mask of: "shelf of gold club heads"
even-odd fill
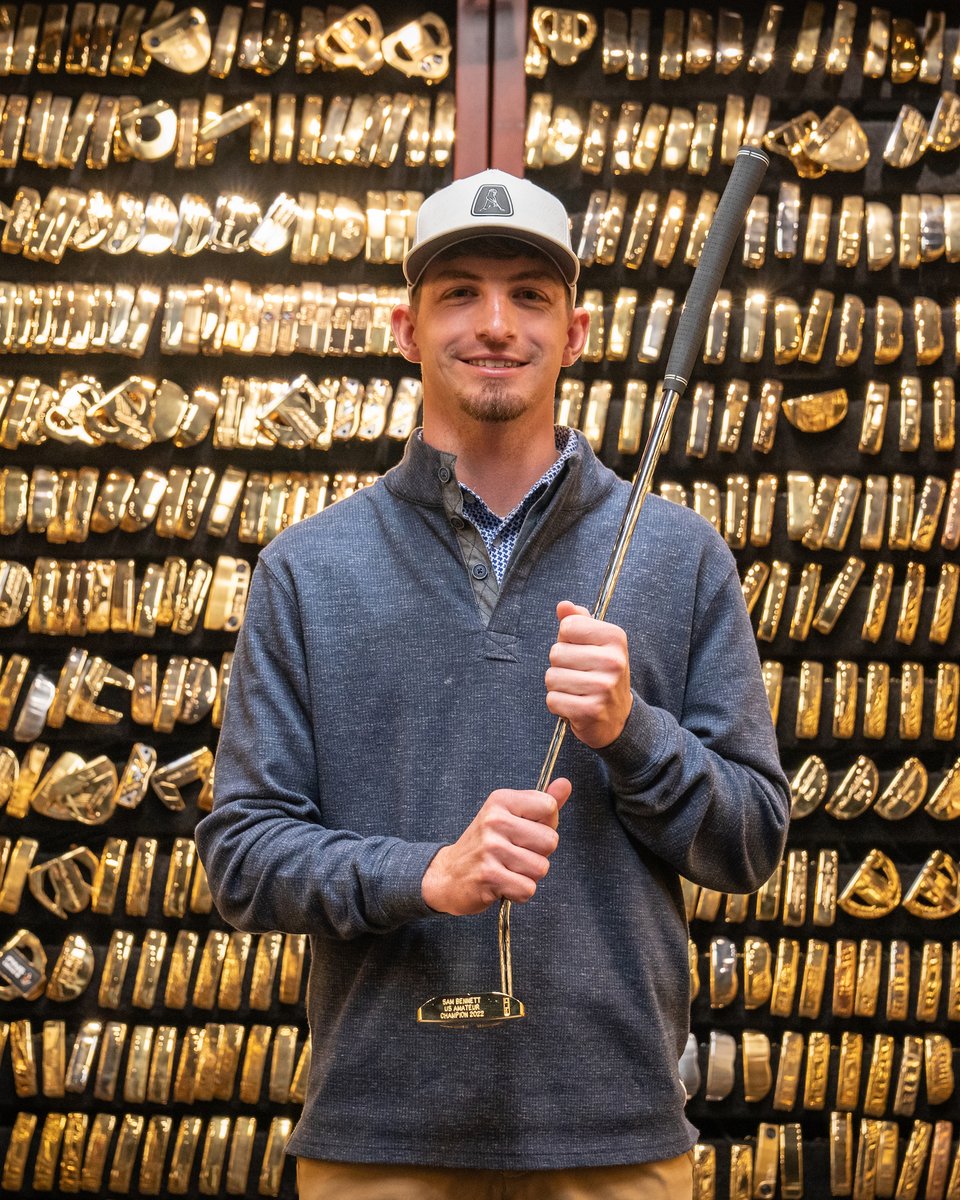
[[[655,413],[670,337],[735,153],[743,142],[767,147],[772,160],[710,318],[702,364],[677,415],[654,489],[710,519],[735,552],[795,804],[785,862],[758,894],[726,896],[690,885],[684,888],[691,931],[692,1035],[681,1065],[690,1118],[701,1130],[694,1189],[697,1199],[817,1196],[960,1198],[960,1104],[954,1084],[960,1023],[958,648],[960,509],[955,383],[960,327],[960,9],[829,0],[791,5],[530,7],[525,13],[525,173],[568,199],[592,327],[587,352],[562,389],[560,419],[579,425],[609,465],[630,476]]]
[[[295,1196],[294,1173],[283,1152],[306,1088],[305,938],[272,933],[252,936],[227,930],[214,910],[191,835],[211,799],[213,755],[255,556],[281,530],[362,487],[397,461],[419,411],[419,384],[394,349],[388,323],[421,197],[452,178],[456,5],[438,0],[427,9],[407,4],[349,8],[248,5],[0,4],[0,914],[0,1193]]]

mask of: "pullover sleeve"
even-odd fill
[[[391,836],[366,837],[344,830],[323,827],[315,745],[301,620],[296,600],[262,557],[253,576],[247,609],[235,653],[232,676],[215,765],[213,809],[196,826],[196,841],[217,909],[228,923],[247,932],[276,931],[324,935],[338,940],[386,932],[434,912],[422,901],[420,881],[441,843],[410,843]]]
[[[724,891],[744,893],[755,890],[769,877],[781,859],[786,840],[790,803],[789,785],[782,771],[753,633],[735,567],[695,619],[681,721],[662,708],[651,706],[634,690],[633,707],[619,739],[600,751],[609,769],[617,815],[630,834],[694,883]]]

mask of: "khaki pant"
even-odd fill
[[[533,1171],[509,1171],[453,1169],[341,1163],[298,1158],[296,1162],[300,1200],[692,1200],[692,1152],[669,1160],[638,1165]]]

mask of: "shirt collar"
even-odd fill
[[[493,512],[482,498],[472,489],[463,483],[459,485],[464,495],[464,510],[477,510],[488,518],[489,522],[504,526],[517,519],[529,509],[538,497],[560,474],[566,463],[578,453],[577,439],[573,430],[564,426],[555,426],[555,446],[558,453],[558,457],[511,511],[503,517]]]

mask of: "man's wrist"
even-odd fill
[[[441,846],[428,865],[423,875],[421,883],[421,895],[425,904],[434,912],[442,913],[446,911],[443,906],[446,898],[446,891],[448,880],[448,874],[444,868],[449,846]]]
[[[623,735],[629,721],[634,705],[634,694],[631,689],[629,696],[629,703],[625,713],[615,733],[611,736],[601,745],[593,748],[599,753],[602,753],[616,744]]]

